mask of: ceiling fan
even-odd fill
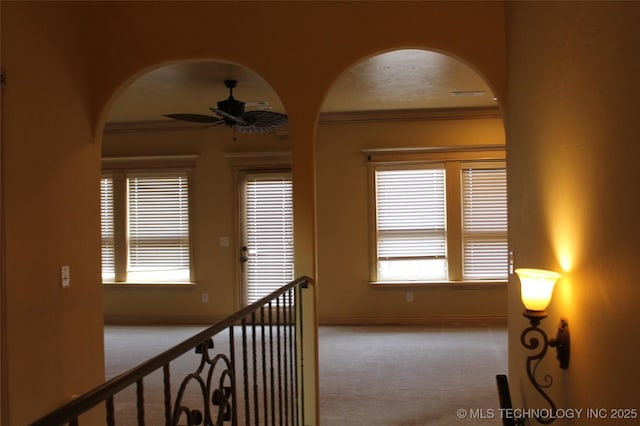
[[[219,117],[201,114],[190,114],[186,113],[168,114],[163,116],[178,120],[201,123],[210,123],[214,125],[224,124],[232,128],[240,133],[262,133],[269,132],[288,123],[288,119],[287,115],[271,111],[257,110],[249,111],[245,112],[245,103],[234,98],[233,91],[237,84],[237,80],[225,80],[224,83],[229,90],[229,97],[225,100],[217,101],[217,108],[209,108]]]

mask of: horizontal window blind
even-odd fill
[[[391,280],[443,279],[446,275],[445,186],[445,172],[443,167],[436,168],[392,169],[377,168],[375,176],[376,198],[376,219],[378,274],[378,281]]]
[[[463,279],[507,279],[508,271],[507,216],[507,202],[506,169],[502,167],[469,164],[464,166],[462,170],[463,214]]]
[[[113,179],[111,176],[103,175],[100,182],[101,200],[100,206],[101,208],[101,238],[102,242],[101,246],[102,272],[102,278],[103,282],[113,282],[115,278],[114,245],[114,209],[113,186]]]
[[[247,259],[246,267],[247,293],[248,303],[252,303],[276,290],[292,280],[294,275],[293,226],[292,182],[289,173],[278,177],[271,175],[263,176],[256,174],[247,176],[245,187],[245,208]]]
[[[189,204],[189,180],[186,172],[172,173],[128,173],[128,226],[129,260],[127,271],[127,281],[134,282],[190,282]]]

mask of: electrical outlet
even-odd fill
[[[62,266],[61,267],[61,284],[63,288],[70,287],[70,266],[68,265],[64,265]]]
[[[406,292],[406,301],[409,303],[413,302],[414,298],[414,296],[413,292],[409,291],[410,292]]]
[[[208,293],[201,293],[201,302],[204,303],[208,303]]]

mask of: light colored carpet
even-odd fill
[[[478,413],[498,412],[498,402],[495,381],[495,374],[507,373],[507,335],[505,327],[453,327],[449,328],[406,326],[319,327],[320,406],[320,426],[347,426],[500,425],[500,419],[458,418],[458,409],[474,410]],[[189,326],[106,326],[105,341],[107,379],[113,377],[200,331],[203,327]],[[162,398],[160,389],[161,377],[157,374],[146,382],[146,424],[155,425],[163,424]],[[127,396],[116,399],[116,415],[119,425],[135,425],[135,401],[132,388]],[[189,354],[181,358],[172,369],[172,376],[177,379],[195,369],[196,356]]]
[[[506,372],[507,365],[506,346],[506,328],[438,328],[398,326],[394,327],[321,327],[320,333],[320,409],[322,426],[350,426],[495,425],[500,424],[499,419],[459,419],[457,409],[493,410],[497,413],[499,407],[494,375]]]

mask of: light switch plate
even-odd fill
[[[61,283],[63,288],[71,287],[70,286],[70,266],[68,265],[65,265],[61,266]]]

